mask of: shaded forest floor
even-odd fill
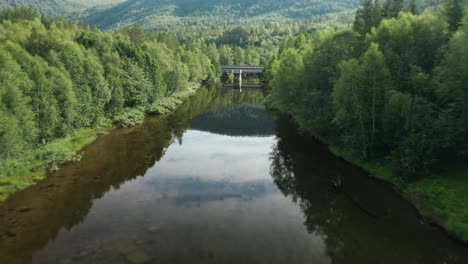
[[[353,158],[350,154],[343,150],[335,147],[330,147],[330,149],[335,155],[348,161],[364,169],[377,178],[390,183],[408,200],[415,206],[419,213],[425,220],[442,228],[456,239],[468,243],[468,164],[461,162],[454,162],[451,164],[446,164],[445,168],[439,171],[435,171],[425,178],[408,182],[404,182],[398,177],[393,175],[391,167],[389,163],[384,161],[368,162],[359,161]]]

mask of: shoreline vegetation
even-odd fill
[[[454,168],[446,169],[437,173],[433,173],[423,180],[407,183],[402,182],[400,178],[392,174],[391,165],[384,162],[364,162],[355,158],[341,149],[334,146],[329,146],[330,152],[349,163],[354,165],[368,173],[370,177],[388,184],[401,195],[406,200],[411,203],[418,214],[424,221],[441,229],[453,239],[462,244],[468,245],[468,237],[463,233],[457,233],[457,230],[461,230],[466,233],[465,219],[468,209],[461,204],[457,199],[468,199],[466,194],[468,191],[468,180],[465,178],[468,173],[468,166],[462,163],[458,164],[454,164]]]
[[[124,128],[134,126],[141,124],[146,116],[151,115],[162,115],[169,114],[197,91],[200,85],[196,84],[191,84],[189,88],[183,91],[174,93],[174,94],[161,100],[155,109],[146,113],[138,109],[125,113],[125,118],[113,124],[107,123],[94,128],[88,128],[75,131],[66,137],[55,140],[30,151],[19,157],[5,160],[0,163],[0,171],[8,173],[9,177],[0,176],[0,203],[7,199],[9,195],[26,188],[47,177],[48,174],[59,169],[63,165],[69,162],[75,162],[80,160],[82,155],[81,150],[87,145],[92,143],[100,137],[110,133],[112,129]]]
[[[466,112],[468,56],[468,22],[466,5],[460,0],[451,0],[442,6],[421,11],[412,4],[406,7],[399,1],[388,1],[384,4],[365,0],[362,7],[357,11],[353,26],[340,30],[326,30],[299,37],[289,42],[266,68],[266,75],[269,80],[267,103],[270,107],[290,115],[302,130],[326,144],[335,155],[367,171],[376,178],[392,184],[417,210],[423,219],[442,228],[452,237],[464,244],[468,243],[468,177],[467,152],[468,117]]]
[[[146,114],[164,114],[173,110],[186,98],[195,92],[204,80],[215,80],[219,77],[218,61],[207,56],[209,48],[203,41],[187,44],[181,43],[169,34],[148,33],[138,26],[105,33],[94,27],[72,23],[61,17],[41,16],[27,6],[0,11],[0,124],[0,202],[13,192],[23,189],[46,176],[48,172],[57,170],[64,163],[80,159],[79,150],[94,140],[100,134],[107,133],[111,127],[127,127],[142,123]]]

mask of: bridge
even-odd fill
[[[221,66],[221,71],[224,73],[235,73],[256,74],[260,74],[263,72],[264,68],[263,66],[257,66],[239,65],[233,65],[229,66]]]
[[[234,76],[234,84],[237,88],[241,88],[242,86],[242,75],[250,75],[259,74],[263,73],[265,67],[261,66],[239,65],[224,65],[226,66],[221,66],[221,71],[224,77],[228,76],[229,74],[233,74]]]

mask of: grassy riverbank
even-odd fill
[[[195,93],[199,85],[192,84],[189,88],[162,99],[155,104],[153,109],[130,109],[118,118],[124,118],[127,123],[124,125],[118,121],[107,121],[97,127],[78,130],[64,138],[58,139],[24,153],[20,156],[4,160],[0,162],[0,203],[4,200],[11,194],[27,187],[46,177],[48,173],[59,169],[63,164],[80,160],[82,153],[79,152],[83,147],[94,141],[99,135],[103,135],[109,133],[113,127],[137,125],[143,122],[145,113],[158,114],[164,114],[169,113],[174,110],[187,98]]]
[[[445,229],[452,237],[468,243],[468,166],[462,163],[452,164],[445,169],[427,176],[422,179],[408,182],[403,182],[400,178],[393,175],[391,167],[387,162],[365,162],[354,159],[350,154],[337,147],[330,147],[332,153],[364,169],[369,172],[377,178],[393,184],[398,191],[417,208],[418,212],[429,222],[433,223]]]
[[[107,127],[103,126],[95,129],[83,129],[77,131],[65,138],[59,139],[31,150],[20,156],[4,160],[0,164],[0,201],[3,201],[10,194],[27,187],[42,179],[46,176],[48,171],[56,170],[63,164],[70,161],[79,160],[80,158],[79,150],[97,138],[98,134],[105,133],[109,130],[110,125]]]

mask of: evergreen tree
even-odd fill
[[[409,12],[410,13],[415,15],[419,14],[419,10],[418,6],[416,2],[416,0],[410,0],[410,1],[405,9],[405,11]]]
[[[403,10],[403,0],[385,0],[385,1],[382,8],[382,13],[383,17],[388,18],[394,18],[398,16],[399,12]]]
[[[436,80],[437,86],[437,93],[439,100],[439,106],[442,111],[441,115],[440,126],[445,128],[444,133],[440,135],[443,140],[443,146],[453,148],[457,154],[468,155],[468,146],[466,140],[466,136],[468,133],[468,113],[466,104],[468,96],[468,77],[466,73],[468,72],[468,23],[465,23],[459,31],[453,37],[450,42],[448,51],[443,61],[437,70]],[[468,22],[468,17],[464,20]]]
[[[371,31],[372,27],[377,27],[380,23],[382,19],[382,14],[381,7],[378,0],[362,0],[362,7],[357,10],[355,18],[353,25],[353,29],[357,32],[362,36],[364,36]]]
[[[449,29],[453,32],[457,30],[460,26],[463,19],[464,14],[462,13],[464,12],[463,7],[463,0],[447,0],[446,3],[445,9],[446,11],[447,21],[449,25]]]

